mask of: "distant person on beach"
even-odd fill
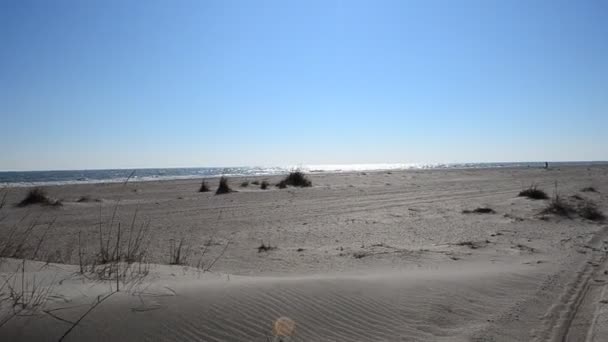
[[[543,168],[548,169],[549,165],[548,162],[545,162],[545,167]]]

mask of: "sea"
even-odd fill
[[[218,177],[222,175],[229,176],[268,176],[285,174],[297,169],[307,173],[332,173],[376,171],[419,169],[469,169],[492,168],[541,168],[545,166],[545,162],[505,162],[503,163],[396,163],[374,164],[296,165],[266,167],[254,166],[232,167],[202,167],[180,168],[146,168],[124,169],[72,170],[30,171],[0,171],[0,187],[15,187],[70,184],[125,182],[127,178],[131,182],[182,179],[194,179]],[[567,166],[579,166],[608,165],[608,161],[578,161],[576,162],[550,162],[550,167]]]

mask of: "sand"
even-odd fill
[[[7,196],[7,205],[0,212],[0,237],[6,242],[13,227],[34,227],[16,258],[4,258],[0,275],[18,289],[21,281],[50,289],[42,307],[10,316],[15,310],[3,303],[4,317],[11,318],[0,327],[0,340],[57,340],[101,298],[111,294],[85,316],[65,337],[65,341],[96,340],[122,340],[273,341],[273,321],[284,316],[296,322],[291,341],[599,341],[608,330],[608,308],[606,250],[608,238],[607,224],[588,220],[573,213],[570,218],[539,214],[549,201],[517,197],[518,191],[534,183],[551,195],[555,192],[575,206],[589,199],[605,212],[608,187],[608,166],[540,169],[426,170],[310,175],[314,187],[260,190],[258,185],[238,186],[243,180],[278,182],[278,177],[230,178],[236,192],[223,195],[197,192],[200,180],[52,186],[45,187],[50,196],[62,200],[62,207],[37,206],[15,207],[29,189],[12,187]],[[113,281],[79,273],[79,259],[93,257],[99,250],[99,230],[108,236],[111,221],[114,235],[120,221],[124,244],[130,226],[146,228],[146,275],[121,278],[119,293]],[[181,265],[171,265],[171,248],[182,240],[183,246]],[[492,207],[494,214],[462,213],[480,207]],[[20,258],[39,260],[26,262],[26,272],[15,271],[24,265]],[[599,192],[581,192],[590,185]],[[259,252],[260,244],[274,248]],[[215,190],[217,178],[208,181]]]

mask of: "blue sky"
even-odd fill
[[[604,1],[181,1],[48,1],[0,0],[0,170],[61,169],[404,162],[462,162],[576,160],[608,160],[608,3]]]

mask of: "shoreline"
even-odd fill
[[[451,170],[484,170],[507,169],[532,169],[539,168],[544,169],[544,162],[508,162],[502,163],[495,162],[491,163],[444,163],[428,164],[436,166],[380,168],[344,170],[340,169],[328,170],[302,169],[305,173],[313,175],[344,174],[367,172],[371,173],[378,172],[430,171]],[[0,188],[12,188],[46,186],[79,185],[88,184],[104,184],[121,183],[125,181],[128,175],[123,177],[94,180],[35,181],[29,182],[0,182]],[[129,172],[159,170],[171,171],[182,170],[211,170],[230,169],[232,168],[204,167],[189,167],[187,168],[159,168],[113,169],[69,170],[0,171],[0,175],[5,174],[57,173],[113,172]],[[202,179],[216,179],[223,175],[218,173],[210,175],[198,175],[146,176],[138,178],[137,174],[128,182],[147,182]],[[275,170],[275,172],[252,174],[238,173],[232,174],[228,173],[224,175],[232,178],[285,176],[292,170],[296,170],[300,168],[278,167],[233,167],[232,169],[253,170],[261,169],[268,170]],[[570,161],[568,162],[549,162],[550,169],[562,167],[585,167],[608,166],[608,161]],[[406,165],[404,164],[346,164],[330,166],[343,166],[348,167],[355,166],[390,165]]]

